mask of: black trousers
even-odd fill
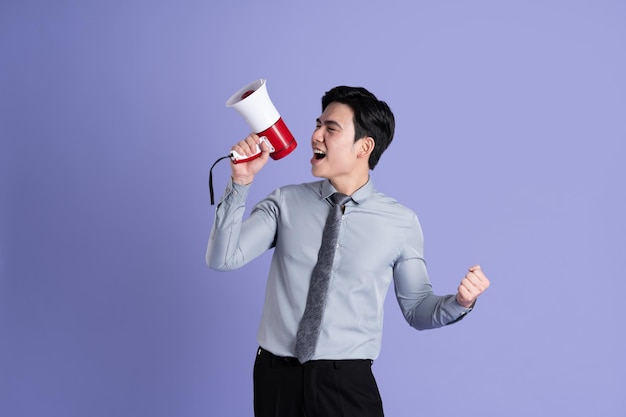
[[[371,370],[372,360],[325,360],[311,361],[301,364],[294,358],[277,356],[259,347],[254,366],[254,409],[256,417],[380,417],[384,415],[379,391]]]

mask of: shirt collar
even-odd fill
[[[363,203],[374,191],[374,185],[371,176],[365,185],[360,188],[351,195],[352,200],[358,204]],[[331,195],[337,191],[333,186],[329,180],[322,181],[321,193],[320,197],[323,199],[327,199]]]

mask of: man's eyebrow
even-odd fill
[[[323,124],[327,126],[330,125],[340,128],[342,128],[341,124],[333,120],[327,120],[323,122]],[[316,118],[316,123],[321,125],[322,123],[322,122],[320,118]]]

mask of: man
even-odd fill
[[[312,136],[311,174],[322,179],[311,183],[281,187],[255,206],[249,217],[243,222],[244,207],[250,184],[268,160],[269,149],[254,133],[231,148],[241,155],[253,155],[259,142],[263,155],[246,163],[231,164],[232,176],[217,209],[206,255],[207,264],[213,269],[226,270],[240,267],[269,249],[274,248],[268,279],[262,318],[257,338],[260,346],[254,368],[254,407],[256,416],[383,416],[382,402],[371,369],[372,361],[378,357],[381,344],[384,299],[389,285],[393,280],[397,299],[406,319],[415,329],[430,329],[454,323],[471,311],[478,296],[488,288],[489,281],[478,266],[470,267],[454,295],[440,296],[433,294],[423,257],[423,236],[417,217],[414,212],[375,190],[370,174],[393,138],[395,119],[389,107],[364,88],[340,86],[329,90],[322,99],[322,112]],[[352,197],[341,206],[344,214],[340,221],[338,243],[334,246],[330,278],[323,303],[322,321],[311,358],[297,360],[296,344],[310,289],[314,292],[312,276],[318,260],[325,220],[333,204],[327,199],[334,191]]]

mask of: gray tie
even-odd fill
[[[298,360],[303,363],[311,359],[314,355],[320,330],[333,263],[343,209],[343,205],[349,201],[352,197],[339,193],[335,193],[329,197],[334,205],[329,214],[323,231],[322,242],[318,255],[318,260],[313,270],[305,310],[297,331],[295,351]]]

